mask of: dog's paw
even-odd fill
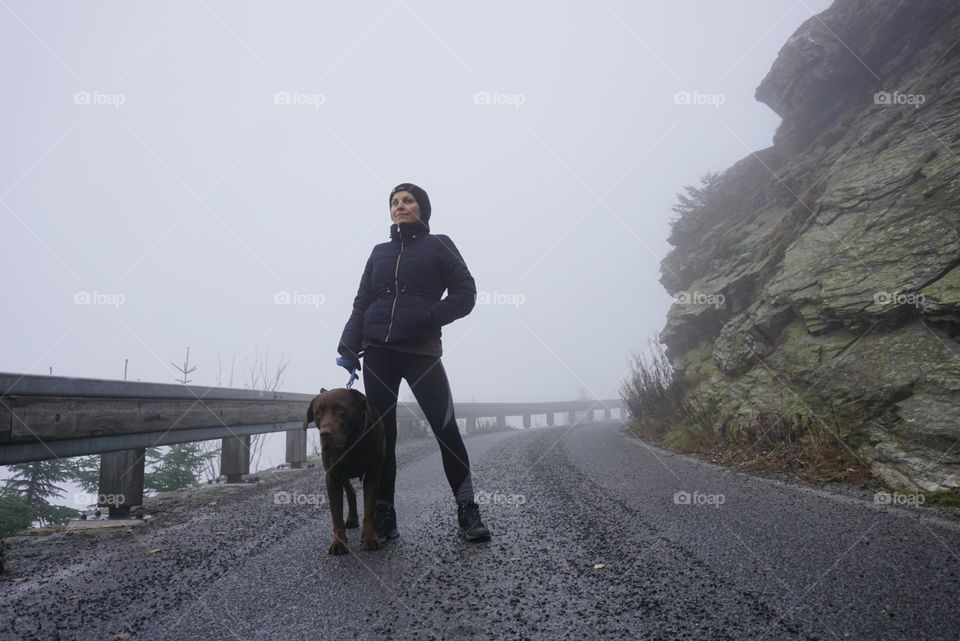
[[[345,523],[345,528],[355,528],[359,527],[359,519],[355,516],[348,519]]]
[[[383,549],[384,545],[383,541],[374,534],[370,533],[367,535],[363,536],[361,548],[363,550],[379,550]]]
[[[349,553],[346,541],[341,539],[335,538],[328,548],[328,553],[334,555],[340,555]]]
[[[375,537],[371,539],[365,540],[362,544],[362,550],[369,551],[381,550],[384,546],[383,542],[378,538]]]

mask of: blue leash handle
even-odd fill
[[[351,388],[353,383],[358,379],[357,370],[356,368],[350,370],[350,377],[346,385],[347,388]],[[341,357],[338,357],[336,360],[337,365],[342,367],[346,367],[352,365],[355,361]]]

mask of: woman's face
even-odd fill
[[[394,223],[412,222],[420,219],[420,210],[419,205],[413,195],[406,191],[398,191],[393,196],[390,207],[391,218]]]

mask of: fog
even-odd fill
[[[525,401],[615,397],[630,358],[661,330],[671,300],[658,281],[676,193],[708,171],[722,169],[770,143],[780,118],[752,96],[782,45],[801,23],[830,4],[826,0],[658,3],[623,2],[479,3],[416,2],[243,4],[223,1],[89,4],[6,1],[0,11],[3,82],[0,200],[5,282],[1,371],[119,379],[146,381],[173,382],[189,345],[194,385],[228,384],[230,363],[235,362],[233,387],[246,386],[254,359],[289,362],[278,389],[309,393],[346,383],[347,373],[335,364],[336,348],[370,249],[389,238],[388,193],[397,182],[414,181],[431,195],[431,231],[451,236],[476,280],[481,299],[471,314],[443,328],[444,362],[457,401]]]

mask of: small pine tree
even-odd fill
[[[36,511],[16,490],[8,481],[0,490],[0,537],[11,536],[30,527],[36,519]]]
[[[677,203],[671,208],[674,212],[681,216],[688,213],[694,213],[709,206],[711,202],[711,197],[720,183],[722,172],[708,172],[700,178],[701,186],[697,187],[690,185],[684,185],[685,194],[681,193],[677,193]]]
[[[67,471],[69,478],[86,492],[92,494],[97,494],[99,491],[99,485],[101,458],[100,455],[77,456],[67,460]]]
[[[724,209],[730,205],[721,198],[722,172],[708,172],[700,177],[701,186],[685,185],[683,190],[687,193],[677,193],[676,202],[671,209],[676,215],[670,220],[671,232],[668,241],[675,246],[679,239],[699,229],[701,224],[716,214],[722,214]]]
[[[147,453],[147,466],[150,471],[145,473],[144,489],[149,492],[165,492],[199,484],[200,476],[208,461],[216,452],[205,452],[200,443],[186,443],[170,446],[165,452],[160,448],[148,448]]]
[[[8,488],[22,498],[34,511],[34,520],[42,526],[65,524],[69,518],[76,516],[80,513],[76,509],[52,505],[48,500],[52,498],[63,498],[65,492],[58,484],[71,480],[68,461],[62,459],[51,459],[8,466],[13,473],[7,484]]]

